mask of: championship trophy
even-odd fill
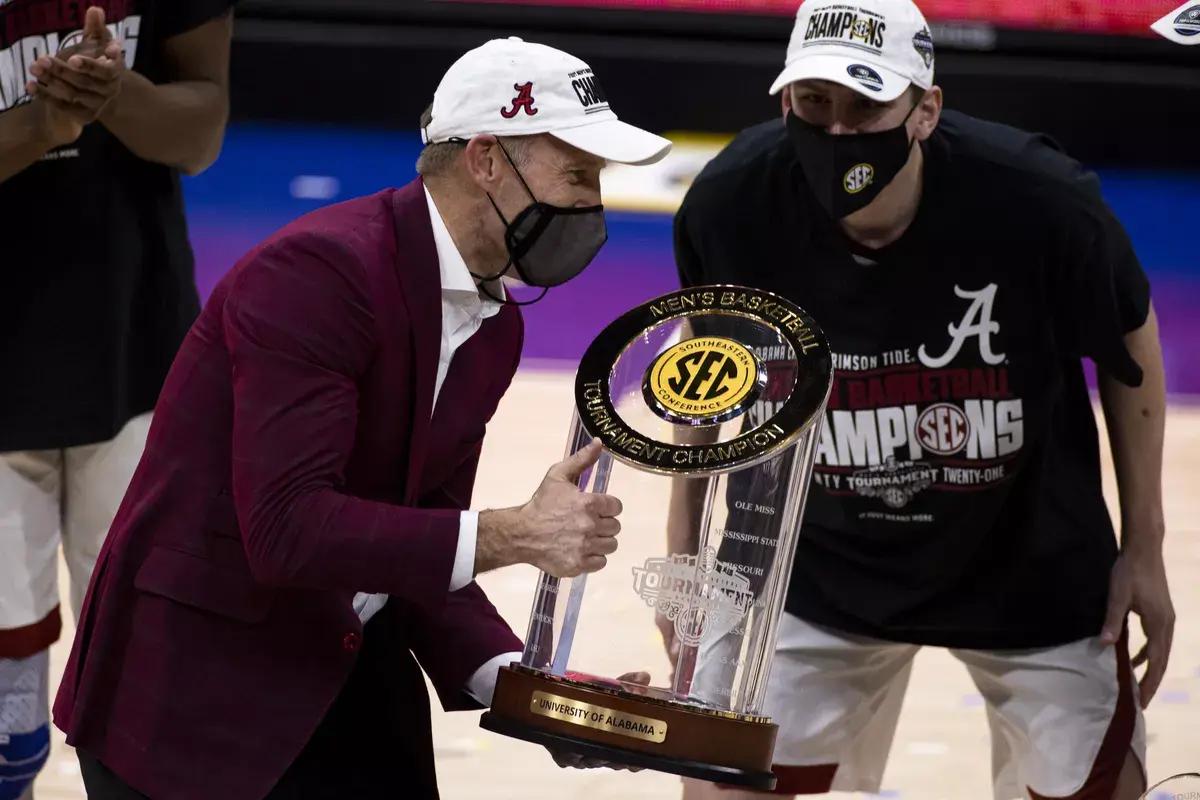
[[[623,315],[597,336],[582,359],[575,383],[576,406],[566,452],[574,453],[598,436],[605,447],[598,461],[578,479],[580,490],[613,494],[623,501],[621,544],[602,571],[569,579],[539,576],[522,661],[501,669],[491,708],[480,720],[484,728],[564,752],[759,790],[774,788],[771,764],[777,727],[760,714],[826,403],[832,382],[831,355],[823,333],[802,309],[771,293],[734,286],[702,286],[666,294]],[[659,680],[644,684],[634,678],[643,669]],[[669,663],[664,637],[678,648]]]

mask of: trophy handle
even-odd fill
[[[583,573],[572,580],[564,616],[562,628],[555,652],[551,670],[554,675],[561,676],[565,674],[567,663],[571,650],[587,581],[587,574]],[[595,466],[596,475],[590,491],[601,493],[606,491],[611,472],[612,457],[608,450],[603,450]],[[581,490],[586,490],[592,470],[590,467],[581,474],[578,485]]]
[[[571,580],[562,627],[555,642],[554,625],[561,579],[542,572],[536,595],[522,663],[537,668],[549,669],[554,675],[564,676],[572,646],[588,575],[583,574]],[[581,491],[606,492],[610,477],[613,458],[605,448],[594,466],[583,471],[576,483]],[[567,458],[591,442],[576,410],[573,416],[566,449]]]

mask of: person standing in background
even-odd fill
[[[0,316],[0,369],[5,385],[0,401],[0,800],[32,797],[32,782],[48,757],[48,649],[61,633],[56,555],[61,538],[70,574],[72,607],[78,613],[99,550],[143,450],[152,411],[171,360],[199,309],[178,173],[198,174],[214,162],[220,150],[228,114],[228,73],[233,0],[99,0],[89,5],[45,0],[0,0],[0,214],[5,270]]]
[[[775,748],[776,796],[879,791],[915,655],[924,646],[945,648],[965,666],[985,704],[991,736],[994,799],[1137,800],[1146,791],[1144,714],[1165,674],[1176,624],[1163,555],[1162,461],[1166,402],[1162,354],[1149,283],[1124,227],[1106,203],[1097,177],[1047,137],[943,108],[929,25],[913,0],[807,0],[799,7],[785,64],[769,91],[781,97],[778,117],[740,133],[694,180],[675,220],[676,256],[682,285],[735,284],[771,291],[797,302],[820,321],[834,353],[834,383],[817,450],[764,709],[780,726]],[[1081,360],[1093,360],[1118,490],[1120,540],[1102,494],[1099,436]],[[672,498],[671,553],[693,552],[697,500],[681,490]],[[686,800],[753,800],[758,794],[691,783]],[[1137,615],[1147,645],[1129,657],[1129,614]],[[768,398],[746,415],[753,421],[779,398]],[[660,622],[669,649],[673,630]]]

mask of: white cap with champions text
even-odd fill
[[[607,97],[590,66],[564,51],[512,37],[492,40],[464,54],[445,73],[435,93],[430,118],[421,135],[426,144],[458,139],[468,140],[475,135],[519,136],[547,133],[582,150],[612,162],[637,165],[653,163],[663,158],[671,148],[671,141],[621,121],[611,109]]]
[[[888,102],[900,96],[912,83],[925,90],[933,85],[934,51],[932,38],[924,16],[912,0],[805,0],[799,8],[787,51],[785,67],[771,86],[770,93],[776,94],[787,85],[798,80],[817,79],[836,82],[882,102]]]

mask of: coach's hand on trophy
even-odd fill
[[[562,768],[589,769],[606,768],[620,771],[639,772],[644,768],[625,765],[603,759],[584,756],[576,753],[564,751],[557,751],[551,748],[547,748],[556,764]]]
[[[604,759],[585,756],[577,753],[546,747],[557,766],[564,768],[589,769],[604,768],[623,771],[638,772],[644,768],[625,765]],[[616,679],[620,682],[648,686],[650,682],[650,674],[645,671],[637,671],[623,674]]]
[[[616,550],[620,523],[616,518],[622,511],[622,502],[610,495],[579,491],[577,484],[580,476],[596,463],[602,451],[600,440],[595,440],[566,459],[551,467],[530,501],[520,507],[480,512],[476,549],[476,574],[516,563],[528,563],[556,577],[571,577],[600,570],[607,564],[607,556]]]

